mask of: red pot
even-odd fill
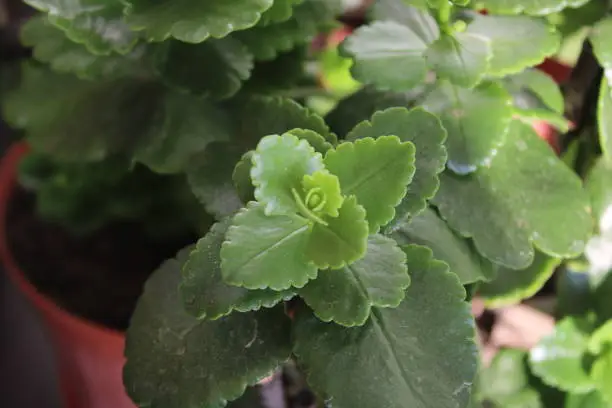
[[[124,363],[124,334],[95,324],[75,316],[57,306],[53,301],[40,293],[27,279],[16,263],[7,245],[6,228],[7,206],[16,185],[16,171],[18,162],[28,149],[25,144],[15,144],[8,151],[0,163],[0,260],[9,277],[33,305],[41,317],[51,336],[57,356],[57,361],[60,378],[60,386],[65,408],[131,408],[135,407],[125,392],[122,380],[122,370]]]

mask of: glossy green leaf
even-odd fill
[[[232,176],[235,164],[240,159],[240,152],[234,147],[227,143],[211,143],[203,153],[194,157],[186,170],[188,181],[193,193],[204,206],[207,212],[213,215],[219,220],[235,213],[241,208],[243,204],[233,183]]]
[[[342,408],[378,408],[383,407],[446,408],[465,407],[469,401],[471,385],[477,369],[477,351],[473,340],[474,328],[468,304],[464,302],[465,293],[456,276],[449,272],[445,264],[431,259],[431,251],[421,247],[406,247],[408,266],[412,280],[404,300],[397,308],[372,308],[371,316],[363,326],[349,328],[321,321],[307,310],[303,310],[296,315],[294,323],[294,353],[307,374],[309,384],[319,393],[332,399],[335,407]],[[351,375],[338,375],[338,373],[351,373]]]
[[[301,191],[301,185],[304,176],[315,172],[324,169],[322,154],[316,152],[305,140],[300,140],[289,132],[281,136],[275,135],[266,136],[261,140],[252,156],[251,178],[255,187],[255,197],[257,201],[263,204],[266,215],[298,213],[299,208],[293,191]]]
[[[604,77],[601,82],[599,93],[597,109],[597,119],[599,139],[604,158],[609,161],[612,161],[612,90],[608,83],[609,80]],[[610,68],[612,71],[612,62]]]
[[[247,313],[236,313],[215,321],[199,320],[187,313],[183,308],[178,289],[181,276],[180,270],[185,254],[182,259],[166,261],[152,276],[145,286],[144,293],[138,302],[127,334],[126,345],[127,362],[123,374],[127,393],[137,404],[154,408],[223,407],[227,401],[236,399],[243,393],[247,385],[252,385],[269,375],[290,356],[289,329],[289,319],[285,317],[282,307]]]
[[[150,75],[151,71],[147,59],[149,50],[143,45],[138,46],[126,55],[113,54],[109,55],[94,55],[82,44],[78,44],[67,37],[65,32],[50,23],[45,16],[37,16],[26,22],[21,30],[21,41],[25,45],[33,48],[33,55],[35,59],[49,64],[55,71],[65,73],[73,73],[82,78],[89,79],[117,77]]]
[[[340,144],[335,150],[328,151],[324,159],[325,167],[340,179],[340,184],[345,195],[355,195],[358,203],[365,208],[371,234],[377,232],[380,227],[388,223],[395,215],[394,207],[398,205],[406,194],[407,186],[411,181],[415,171],[415,146],[410,142],[401,140],[396,136],[381,135],[377,138],[364,138]]]
[[[354,262],[363,257],[366,253],[367,248],[368,226],[365,209],[359,205],[354,195],[344,199],[342,206],[339,210],[339,214],[337,218],[326,217],[327,226],[316,222],[312,228],[312,232],[309,238],[306,251],[308,259],[314,263],[320,269],[338,269]]]
[[[230,313],[234,310],[241,312],[247,312],[265,307],[270,308],[282,301],[290,298],[294,295],[292,291],[285,291],[279,292],[268,289],[260,290],[252,290],[228,285],[222,280],[220,250],[231,220],[227,218],[223,222],[213,225],[205,237],[199,240],[195,249],[190,253],[189,257],[182,270],[183,277],[180,287],[181,293],[185,308],[190,313],[200,319],[204,318],[215,320]]]
[[[533,244],[545,254],[557,257],[574,257],[581,253],[591,232],[591,220],[589,200],[579,178],[559,159],[545,142],[527,125],[514,120],[503,143],[497,149],[497,153],[485,166],[469,176],[458,176],[446,171],[441,176],[441,186],[433,201],[448,224],[463,236],[472,238],[478,251],[487,258],[500,265],[515,269],[527,268],[533,261],[534,253]]]
[[[275,0],[272,6],[262,14],[261,18],[258,24],[261,25],[265,25],[273,23],[277,23],[285,21],[292,17],[294,8],[297,5],[301,4],[305,0]]]
[[[287,289],[293,286],[298,288],[304,286],[308,280],[313,279],[317,276],[317,267],[309,261],[305,254],[312,228],[310,222],[304,218],[294,214],[266,216],[262,204],[251,202],[242,210],[235,215],[221,250],[221,264],[223,280],[230,285],[239,286],[249,289],[263,289],[270,288],[278,291]]]
[[[429,45],[415,32],[411,28],[392,21],[383,21],[364,26],[356,30],[344,43],[342,47],[343,54],[353,58],[354,65],[351,71],[356,80],[364,83],[373,84],[380,89],[401,90],[408,90],[425,81],[427,67],[423,54]]]
[[[457,174],[467,174],[473,172],[479,167],[485,164],[495,155],[507,132],[513,113],[511,96],[500,84],[493,82],[486,82],[471,90],[455,86],[449,83],[442,83],[425,97],[422,103],[425,109],[440,117],[442,124],[448,133],[446,144],[448,151],[448,167]],[[488,112],[484,116],[481,112]]]
[[[600,392],[596,391],[592,391],[587,393],[571,393],[567,396],[564,408],[612,408],[612,404],[606,403],[603,398]]]
[[[372,117],[371,121],[365,121],[356,126],[348,135],[346,139],[350,141],[369,137],[375,138],[381,135],[395,135],[403,142],[412,142],[415,146],[415,172],[407,192],[401,203],[395,208],[396,214],[390,226],[392,229],[425,209],[428,201],[433,197],[439,186],[438,174],[443,171],[447,156],[444,144],[446,137],[446,131],[442,126],[439,119],[433,115],[419,108],[413,109],[409,111],[404,108],[392,108],[376,112]]]
[[[594,385],[585,365],[584,357],[587,350],[589,332],[588,323],[575,318],[565,318],[556,325],[554,333],[542,339],[530,352],[530,364],[534,373],[542,379],[545,383],[566,391],[581,393],[590,391]]]
[[[243,82],[248,79],[253,68],[253,57],[245,46],[233,38],[224,38],[222,39],[212,39],[200,44],[190,44],[179,41],[169,41],[165,43],[168,49],[157,65],[160,76],[169,84],[185,91],[221,99],[230,97],[240,90]]]
[[[326,322],[332,321],[345,326],[363,325],[369,317],[372,307],[397,307],[404,298],[406,288],[411,284],[406,265],[406,255],[392,239],[377,234],[369,237],[366,256],[351,264],[340,269],[320,271],[318,277],[299,290],[299,294],[312,309],[317,317]]]
[[[467,284],[485,280],[490,280],[494,277],[495,269],[491,263],[481,258],[466,238],[459,237],[436,213],[433,209],[427,208],[409,221],[398,225],[391,235],[400,245],[415,244],[426,246],[432,250],[435,258],[445,262],[449,265],[451,271],[458,276],[462,284]]]
[[[142,31],[144,36],[153,41],[162,41],[170,37],[189,43],[200,43],[211,37],[216,38],[222,38],[234,31],[247,29],[255,25],[261,17],[262,13],[271,8],[274,0],[209,0],[205,2],[195,2],[191,0],[129,0],[127,10],[127,21],[132,29]]]
[[[563,114],[564,108],[564,99],[559,86],[552,77],[538,69],[528,68],[517,74],[504,78],[504,82],[508,89],[515,99],[515,106],[519,108],[523,108],[525,104],[520,101],[521,92],[529,91],[533,94],[546,106],[556,113]]]
[[[419,5],[424,7],[418,7],[416,3],[421,0],[377,0],[371,5],[370,12],[371,16],[376,20],[389,21],[393,21],[410,28],[424,42],[428,44],[439,38],[440,31],[437,23],[434,17],[429,13],[428,6],[424,4]]]
[[[599,355],[593,364],[591,371],[591,376],[596,387],[600,393],[604,401],[609,404],[612,404],[612,390],[609,385],[612,384],[612,348],[609,347],[612,344],[608,343],[608,347],[601,355]]]
[[[501,14],[523,14],[539,16],[549,14],[560,11],[567,7],[577,8],[584,4],[589,0],[478,0],[470,4],[475,9],[487,9],[490,13]]]
[[[424,55],[429,66],[435,71],[439,78],[448,79],[452,84],[467,88],[471,88],[478,84],[489,69],[492,56],[492,50],[489,41],[481,35],[468,32],[458,32],[453,35],[443,34],[435,41],[430,45]]]
[[[492,56],[487,74],[494,76],[503,76],[520,72],[525,68],[539,64],[547,57],[555,53],[560,46],[560,37],[553,27],[549,26],[544,20],[526,16],[501,16],[481,15],[474,13],[470,15],[470,22],[465,32],[486,38],[490,44]]]
[[[612,45],[609,40],[612,36],[612,17],[607,17],[595,24],[590,33],[589,39],[593,47],[593,50],[600,64],[604,69],[604,73],[609,83],[612,82]]]
[[[540,252],[536,252],[533,262],[528,268],[520,270],[515,270],[502,267],[496,267],[496,276],[492,281],[484,283],[478,288],[479,296],[483,299],[486,306],[491,308],[495,308],[512,305],[517,303],[536,294],[552,276],[557,266],[561,263],[561,259],[548,257]]]

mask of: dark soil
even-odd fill
[[[151,273],[166,259],[174,256],[178,250],[194,242],[196,236],[187,236],[167,242],[156,241],[149,237],[138,224],[123,222],[113,223],[89,236],[73,236],[57,225],[39,219],[35,214],[35,197],[18,187],[9,205],[7,223],[7,237],[9,246],[16,261],[31,282],[44,294],[48,296],[67,311],[110,328],[125,330],[138,298],[142,291],[144,283]]]

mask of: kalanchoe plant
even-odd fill
[[[22,28],[22,42],[33,49],[33,60],[23,64],[20,79],[3,98],[4,117],[15,127],[23,128],[31,148],[58,161],[104,165],[117,158],[187,183],[203,208],[217,220],[201,239],[161,265],[146,284],[127,333],[125,379],[127,393],[139,406],[214,408],[243,403],[242,393],[293,359],[318,397],[337,408],[412,407],[456,408],[486,402],[510,407],[542,402],[531,377],[575,394],[595,393],[609,403],[610,343],[609,314],[564,319],[556,334],[530,353],[531,375],[523,352],[504,351],[476,380],[478,358],[468,300],[476,292],[492,307],[517,302],[536,293],[560,265],[581,256],[588,242],[592,273],[601,283],[612,264],[597,254],[598,245],[609,240],[609,220],[591,241],[594,215],[601,219],[608,206],[612,131],[612,62],[610,5],[604,0],[508,0],[502,1],[376,0],[363,21],[334,52],[311,49],[312,39],[333,29],[341,10],[340,1],[326,0],[26,0],[41,12]],[[557,52],[565,35],[594,24],[588,37],[599,63],[587,48],[563,94],[551,77],[533,68]],[[561,133],[561,157],[537,135],[532,126],[543,121]],[[556,342],[570,341],[571,359],[539,358]],[[508,365],[516,372],[512,386],[498,391],[493,377]],[[576,371],[583,355],[595,358],[588,373]],[[566,362],[576,377],[564,377]],[[580,179],[589,176],[589,192]]]

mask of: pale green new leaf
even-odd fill
[[[448,79],[452,84],[467,88],[471,88],[478,84],[486,73],[489,72],[490,62],[493,56],[490,42],[481,35],[468,32],[457,32],[452,35],[442,34],[437,40],[430,44],[424,55],[428,65],[434,70],[439,78]]]
[[[337,218],[325,217],[326,226],[316,222],[312,228],[312,232],[308,240],[306,252],[308,259],[314,263],[319,269],[339,269],[358,260],[366,254],[368,234],[369,232],[365,209],[359,205],[354,195],[344,199],[342,206],[339,210],[339,214]]]
[[[607,78],[608,82],[612,82],[612,44],[609,39],[612,38],[612,17],[608,17],[598,22],[593,28],[589,36],[589,39],[593,47],[593,50],[600,64],[604,68],[604,73]]]
[[[562,10],[568,7],[575,8],[579,7],[588,2],[588,0],[477,0],[471,3],[472,8],[477,9],[485,9],[494,14],[524,14],[538,16],[548,15]]]
[[[427,208],[409,221],[397,225],[391,235],[400,245],[415,244],[426,246],[432,250],[435,258],[445,262],[449,265],[451,271],[458,276],[462,284],[491,280],[495,275],[495,270],[492,264],[479,256],[468,240],[458,235],[431,208]]]
[[[293,287],[302,287],[311,279],[317,277],[317,267],[306,256],[306,250],[312,227],[309,220],[294,214],[266,216],[262,204],[252,202],[234,216],[232,224],[227,233],[221,251],[221,266],[223,279],[227,284],[253,289],[264,289],[268,288],[279,291]]]
[[[220,99],[229,98],[239,91],[244,81],[249,78],[253,67],[253,57],[246,47],[238,41],[232,38],[224,38],[222,39],[212,39],[200,44],[190,44],[175,40],[165,42],[166,51],[157,64],[158,71],[163,80],[169,84],[187,92],[208,96]]]
[[[375,139],[369,137],[343,143],[326,153],[324,160],[325,167],[333,174],[339,178],[342,191],[345,195],[355,195],[358,203],[365,208],[371,234],[377,232],[379,228],[392,220],[395,215],[395,208],[401,201],[406,194],[408,185],[411,181],[415,171],[415,148],[413,142],[400,140],[397,136],[387,135],[381,135]]]
[[[606,347],[612,346],[612,321],[606,321],[603,325],[596,329],[592,334],[589,340],[588,346],[588,350],[594,355],[598,355],[606,351]]]
[[[550,278],[559,264],[561,263],[561,259],[549,257],[540,252],[536,252],[533,262],[528,268],[520,270],[514,270],[499,266],[495,268],[496,276],[491,282],[486,282],[479,286],[478,292],[487,307],[494,308],[513,305],[536,294]]]
[[[359,124],[347,135],[346,139],[350,141],[368,137],[375,138],[382,135],[395,135],[403,142],[412,142],[415,146],[415,172],[407,192],[401,203],[395,208],[396,214],[390,225],[390,229],[412,217],[425,209],[428,201],[433,197],[439,186],[438,174],[443,171],[447,157],[445,146],[446,132],[438,118],[420,108],[409,110],[397,107],[379,111],[374,114],[370,121],[365,121]]]
[[[215,321],[199,320],[187,313],[183,308],[178,289],[181,276],[180,269],[186,255],[181,255],[179,259],[166,261],[151,277],[145,285],[144,293],[139,300],[127,332],[126,345],[127,362],[123,374],[127,394],[139,405],[154,408],[198,408],[202,406],[220,408],[225,406],[228,400],[234,400],[242,395],[247,385],[253,385],[270,374],[290,356],[289,324],[282,307],[247,313],[236,313]]]
[[[449,225],[463,236],[472,238],[478,251],[487,258],[500,265],[513,269],[527,268],[532,262],[534,255],[534,245],[546,254],[557,257],[573,257],[581,254],[592,228],[589,200],[580,180],[554,153],[547,144],[536,135],[533,129],[518,121],[513,121],[504,142],[497,148],[497,154],[485,165],[473,174],[461,176],[446,172],[441,175],[441,186],[433,202]]]
[[[299,209],[293,191],[300,192],[302,188],[302,180],[305,176],[324,169],[323,157],[310,146],[307,141],[302,140],[290,133],[286,133],[281,136],[277,135],[270,135],[262,138],[251,158],[253,165],[251,172],[251,178],[256,190],[254,194],[257,201],[263,204],[265,215],[298,213]]]
[[[466,407],[470,397],[470,390],[477,368],[477,351],[474,341],[474,325],[468,304],[464,302],[465,292],[455,275],[449,272],[445,263],[432,260],[430,251],[421,247],[407,247],[406,252],[412,282],[402,303],[396,308],[372,308],[371,316],[363,326],[347,328],[333,323],[325,323],[305,309],[296,315],[294,323],[294,352],[308,376],[308,382],[317,392],[331,399],[336,408],[380,408],[384,407],[439,408]],[[338,375],[338,373],[351,373],[351,375]]]
[[[587,371],[584,360],[587,348],[590,331],[587,322],[572,317],[564,319],[556,325],[554,333],[542,339],[530,352],[529,358],[532,371],[547,384],[571,392],[584,393],[593,389],[594,384]]]
[[[443,126],[448,133],[446,140],[446,144],[448,151],[448,159],[447,166],[454,172],[458,174],[467,174],[486,164],[496,153],[506,134],[513,114],[512,99],[510,95],[498,82],[486,82],[471,90],[459,87],[446,82],[441,82],[438,87],[427,95],[422,102],[424,108],[440,118]]]
[[[127,22],[133,30],[143,31],[143,35],[151,41],[162,41],[170,37],[189,43],[200,43],[211,37],[216,38],[222,38],[234,31],[247,29],[255,25],[266,10],[270,9],[273,4],[273,0],[210,0],[204,1],[182,0],[127,0]]]
[[[378,89],[401,90],[409,90],[424,82],[427,72],[427,66],[423,54],[429,45],[419,35],[408,27],[392,21],[380,21],[359,28],[342,44],[343,55],[353,58],[354,62],[351,72],[355,79],[366,84],[374,84]]]
[[[492,56],[487,74],[493,76],[500,77],[520,72],[526,67],[535,66],[557,51],[560,45],[560,37],[553,27],[547,24],[544,20],[526,16],[501,16],[481,15],[474,13],[470,15],[470,22],[465,32],[486,38],[490,44]]]
[[[605,160],[612,162],[612,90],[609,85],[608,79],[604,77],[601,81],[598,100],[597,111],[597,117],[598,131],[600,144]]]
[[[220,250],[230,223],[232,219],[226,218],[223,222],[213,225],[205,237],[199,240],[195,249],[190,253],[189,257],[182,270],[183,278],[180,285],[180,289],[185,309],[190,313],[200,319],[205,318],[213,321],[234,311],[243,312],[255,310],[265,307],[270,308],[282,301],[290,298],[294,295],[292,291],[285,291],[279,292],[268,289],[260,290],[250,290],[226,284],[223,280],[221,274],[221,265]]]
[[[363,325],[369,317],[372,307],[397,307],[404,298],[406,288],[411,284],[406,265],[406,255],[392,239],[377,234],[369,237],[366,256],[357,261],[340,269],[320,271],[318,277],[299,290],[299,294],[312,309],[318,318],[327,322],[331,321],[346,326]]]

